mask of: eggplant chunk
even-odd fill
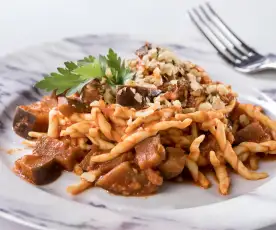
[[[116,103],[121,105],[123,106],[132,107],[136,109],[141,109],[145,107],[147,103],[147,102],[151,102],[154,97],[158,96],[161,92],[162,91],[154,88],[150,88],[137,86],[118,86],[117,88],[116,99]]]
[[[141,47],[137,50],[136,50],[135,54],[139,57],[141,58],[147,54],[148,54],[148,51],[152,49],[152,44],[148,43],[147,43]]]
[[[53,158],[49,157],[34,155],[26,155],[15,162],[15,170],[18,175],[31,182],[37,185],[41,185],[46,184],[52,182],[60,176],[62,170],[61,169],[57,163],[55,162]]]
[[[58,109],[64,116],[69,117],[74,113],[87,113],[91,111],[91,108],[89,104],[86,104],[81,101],[80,98],[74,97],[69,98],[63,97],[58,97]]]
[[[123,162],[101,177],[100,177],[96,183],[96,185],[105,189],[115,194],[121,194],[126,196],[139,195],[148,195],[153,193],[157,191],[158,187],[150,182],[147,177],[143,171],[139,172],[138,170],[133,168],[130,162]]]
[[[81,93],[81,101],[84,103],[89,105],[92,102],[96,100],[98,101],[99,100],[102,98],[102,93],[104,86],[100,81],[99,79],[93,79],[87,84],[86,84]]]
[[[160,170],[162,175],[167,179],[171,179],[177,176],[183,171],[185,164],[185,152],[181,149],[179,148],[167,147],[166,150],[168,157],[166,161],[162,163],[159,167],[159,171]]]
[[[135,154],[135,159],[137,163],[141,169],[155,168],[156,167],[164,160],[166,156],[165,149],[161,144],[160,135],[155,135],[157,136],[150,137],[137,144],[135,147],[136,155]]]
[[[75,165],[78,161],[84,157],[84,152],[80,148],[76,147],[72,147],[65,144],[60,140],[45,136],[42,136],[37,142],[36,146],[33,151],[33,155],[26,155],[16,161],[15,166],[15,171],[22,177],[33,183],[38,185],[50,183],[58,177],[63,169],[68,171],[72,171]]]
[[[38,141],[33,151],[33,154],[36,155],[48,157],[49,157],[56,160],[55,161],[65,169],[68,171],[72,171],[74,166],[77,162],[78,160],[83,158],[84,156],[84,152],[78,147],[72,147],[65,144],[61,141],[47,136],[42,136]]]
[[[34,130],[34,128],[36,120],[36,116],[20,107],[17,107],[13,122],[13,128],[15,132],[15,133],[24,138],[29,139],[28,133],[33,130]]]
[[[259,143],[271,140],[271,138],[270,136],[259,123],[260,122],[254,122],[248,125],[236,132],[235,137],[235,144],[239,144],[243,142],[254,142]]]
[[[99,170],[103,173],[107,173],[108,172],[123,162],[133,160],[133,154],[130,152],[123,153],[123,154],[111,160],[105,162],[99,163],[90,163],[90,160],[91,156],[95,155],[102,154],[101,152],[96,152],[92,150],[92,151],[89,152],[82,161],[81,160],[80,167],[85,171],[95,170]]]
[[[13,128],[15,132],[15,133],[24,138],[29,139],[28,132],[31,131],[43,132],[47,132],[48,126],[49,112],[53,107],[57,106],[57,102],[56,99],[49,97],[43,97],[42,101],[27,105],[17,106],[16,111],[13,122]]]

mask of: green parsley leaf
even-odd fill
[[[123,84],[128,80],[133,79],[134,75],[133,71],[132,73],[131,70],[128,68],[124,68],[121,73],[121,74],[123,77],[122,81],[123,79]]]
[[[98,78],[100,79],[105,78],[108,84],[112,86],[121,85],[125,83],[125,81],[132,78],[134,73],[131,72],[130,69],[125,66],[125,62],[111,49],[109,49],[107,56],[100,55],[98,59],[92,56],[85,57],[81,60],[77,61],[77,63],[71,62],[64,62],[65,68],[57,68],[58,73],[52,73],[44,78],[44,79],[36,83],[35,87],[42,89],[48,92],[55,90],[58,95],[63,93],[66,91],[67,96],[71,95],[77,92],[81,93],[83,87],[93,79]],[[110,70],[111,75],[105,77],[106,70]]]
[[[56,73],[52,73],[48,76],[47,76],[41,81],[37,83],[36,83],[35,87],[42,89],[43,89],[48,92],[55,90],[57,90],[56,92],[57,94],[61,94],[65,92],[66,90],[78,85],[83,82],[83,79],[79,79],[81,78],[77,75],[70,73],[62,74]],[[59,71],[62,72],[64,71]]]
[[[104,66],[108,66],[108,68],[110,68],[112,75],[112,77],[109,77],[108,80],[109,84],[114,85],[123,85],[126,81],[127,80],[132,78],[133,77],[133,73],[131,73],[130,69],[125,66],[125,62],[121,60],[121,58],[111,49],[109,49],[109,51],[107,55],[107,57],[102,57],[103,62],[105,63]]]
[[[66,62],[64,63],[66,67],[69,71],[71,71],[75,69],[78,67],[74,62]]]
[[[103,72],[105,73],[106,69],[108,64],[107,65],[107,60],[105,56],[99,55],[99,61]]]
[[[79,84],[74,86],[67,91],[66,96],[69,96],[78,92],[81,93],[81,91],[85,85],[91,81],[91,79],[87,79],[87,80],[82,82],[82,83]]]
[[[102,70],[101,66],[98,60],[94,60],[94,62],[92,63],[87,64],[79,67],[73,71],[76,74],[80,75],[82,79],[97,78],[97,77],[100,78],[104,76],[104,74]]]
[[[85,57],[81,60],[77,61],[78,65],[81,66],[85,65],[89,63],[93,63],[96,58],[90,55],[91,56]]]
[[[116,53],[110,48],[108,53],[107,56],[107,63],[109,67],[109,68],[113,68],[118,71],[122,66],[121,67],[122,62],[121,64],[121,59],[122,58],[118,57],[117,53]]]

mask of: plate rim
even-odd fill
[[[257,221],[253,219],[260,213],[253,213],[251,209],[247,203],[256,202],[264,208],[268,208],[271,213],[276,212],[276,206],[270,205],[269,202],[261,202],[265,195],[276,199],[276,197],[273,193],[274,189],[276,189],[276,177],[249,193],[226,201],[202,206],[176,210],[166,210],[161,213],[161,211],[156,210],[155,216],[145,211],[146,215],[144,216],[139,214],[136,216],[132,213],[130,213],[126,216],[122,217],[122,214],[115,213],[111,211],[114,218],[120,219],[117,227],[120,228],[122,223],[130,223],[143,226],[143,229],[152,229],[156,227],[154,223],[150,225],[148,224],[154,220],[159,221],[161,224],[156,226],[162,227],[162,224],[177,227],[183,229],[183,220],[186,225],[185,227],[194,226],[204,229],[208,227],[213,228],[230,227],[228,224],[217,227],[217,223],[206,226],[207,222],[209,225],[210,218],[221,217],[223,220],[223,216],[232,216],[236,222],[236,226],[240,226],[244,225],[245,228],[249,228],[254,223],[260,225],[260,220]],[[3,195],[1,190],[0,193],[0,203],[6,206],[0,208],[0,216],[16,222],[33,228],[42,229],[49,229],[46,220],[41,219],[40,224],[35,222],[33,217],[24,215],[24,213],[15,213],[10,204],[14,205],[12,201],[6,199]],[[253,215],[245,221],[247,222],[237,222],[239,216],[237,213],[230,212],[234,205],[240,209],[235,202],[241,202],[241,197],[244,201],[243,208],[240,212],[248,212]],[[17,180],[15,175],[6,167],[3,167],[0,177],[0,187],[6,186],[5,181],[1,180],[5,174],[6,176],[12,180]],[[258,227],[265,227],[276,223],[276,220],[268,213],[262,220],[263,225]],[[76,202],[71,202],[60,197],[53,197],[53,200],[58,200],[64,205],[63,208],[71,208],[72,203],[75,208]],[[89,206],[85,208],[96,212],[100,218],[106,219],[104,215],[102,217],[102,208]],[[192,217],[200,214],[202,226],[197,224],[198,220],[195,223]],[[59,226],[63,219],[59,219],[60,223],[53,223],[50,227],[52,230]],[[31,184],[32,188],[26,185],[22,186],[29,189],[25,190],[32,191],[37,188]],[[229,210],[222,215],[221,210],[224,208],[220,206],[229,207]],[[81,210],[85,204],[79,204],[76,206]],[[89,221],[89,216],[86,216],[87,219],[83,219],[83,221]],[[75,227],[65,226],[67,230]],[[106,226],[102,229],[114,229]],[[51,197],[55,195],[49,194],[47,195]],[[25,182],[20,179],[20,183]],[[101,222],[96,224],[101,224],[105,222]],[[4,60],[4,56],[0,60]],[[41,226],[42,222],[45,226]],[[179,217],[175,218],[176,214]],[[41,217],[42,213],[39,214]],[[218,209],[218,211],[213,211]]]

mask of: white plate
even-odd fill
[[[76,60],[88,54],[106,53],[107,48],[112,47],[123,56],[131,56],[134,50],[144,43],[125,36],[89,36],[80,37],[67,39],[58,43],[41,46],[23,51],[0,60],[0,151],[1,155],[0,192],[0,215],[21,223],[43,229],[136,229],[192,229],[248,229],[266,226],[275,222],[276,203],[276,178],[276,162],[268,162],[262,163],[260,169],[269,172],[270,176],[267,180],[253,181],[247,181],[236,175],[232,175],[232,188],[229,196],[222,196],[218,193],[216,184],[214,182],[212,188],[205,190],[191,184],[168,184],[156,195],[145,198],[114,196],[99,188],[93,188],[76,197],[69,196],[65,191],[68,185],[77,182],[78,178],[71,173],[63,173],[62,177],[50,185],[38,187],[31,185],[14,175],[11,170],[14,160],[31,150],[27,149],[11,155],[7,154],[7,150],[24,147],[20,144],[22,140],[12,132],[12,120],[16,105],[26,104],[39,99],[42,95],[31,86],[45,74],[49,72],[66,60]],[[227,78],[228,67],[217,65],[209,65],[204,67],[215,74],[214,78],[231,83],[238,92],[245,95],[242,99],[248,101],[249,97],[253,98],[251,103],[259,102],[256,98],[261,97],[255,91],[245,86],[252,84],[249,78],[240,78],[238,84],[231,78]],[[216,54],[212,52],[206,52],[179,45],[163,44],[176,52],[185,59],[191,59],[195,60],[199,53],[207,58],[216,58]],[[276,117],[276,108],[268,102],[261,102],[269,114]],[[269,90],[271,95],[275,94],[273,88]],[[237,76],[230,71],[232,76]]]

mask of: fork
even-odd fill
[[[188,12],[189,15],[192,21],[196,26],[199,30],[208,40],[217,51],[220,56],[228,63],[233,66],[236,70],[245,73],[253,73],[268,69],[276,69],[276,55],[272,54],[269,54],[265,56],[260,54],[241,40],[225,23],[218,14],[214,10],[208,2],[196,8],[194,8]]]

